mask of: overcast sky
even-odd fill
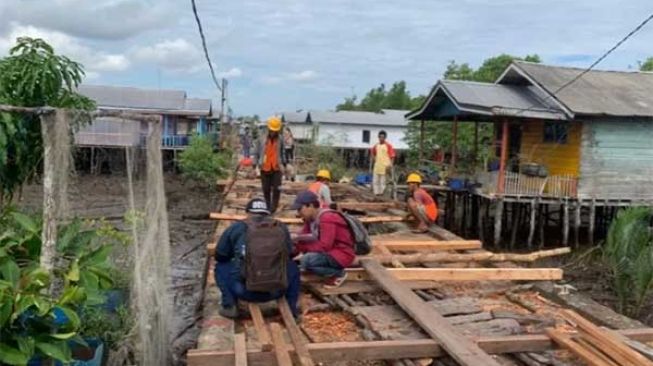
[[[264,117],[276,112],[301,109],[330,109],[351,93],[360,95],[382,82],[406,80],[413,95],[425,93],[441,76],[450,60],[469,63],[476,68],[485,58],[502,53],[518,55],[538,53],[546,64],[577,66],[587,66],[653,11],[651,0],[392,0],[196,0],[207,38],[209,51],[217,72],[230,80],[229,99],[235,114],[258,114]],[[0,55],[4,55],[17,37],[23,35],[37,36],[48,40],[57,50],[83,63],[87,71],[86,83],[186,90],[190,96],[217,99],[201,49],[201,45],[189,0],[0,0]],[[653,54],[653,26],[652,22],[601,64],[599,68],[624,70],[635,69],[638,62]]]

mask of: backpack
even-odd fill
[[[339,214],[346,222],[352,235],[354,242],[355,255],[365,255],[370,253],[372,245],[368,232],[362,222],[353,216],[336,210],[325,209],[320,212],[317,218],[315,228],[319,228],[319,220],[321,215],[326,212],[333,212]]]
[[[241,275],[245,282],[245,286],[248,291],[263,292],[270,292],[286,289],[288,285],[287,278],[287,266],[289,255],[286,239],[286,234],[282,223],[276,220],[266,218],[260,221],[256,221],[249,219],[244,221],[247,226],[245,254],[241,266]]]

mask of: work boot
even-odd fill
[[[222,316],[227,318],[234,319],[238,318],[238,309],[237,307],[232,305],[227,307],[221,306],[219,310],[219,314]]]

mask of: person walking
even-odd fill
[[[283,139],[280,138],[279,133],[282,127],[281,119],[277,117],[270,117],[267,122],[267,133],[260,142],[256,158],[257,166],[260,170],[262,190],[266,202],[272,214],[277,211],[280,195],[280,187],[282,183],[282,173],[281,169],[287,164],[287,160],[285,159]]]
[[[430,226],[436,222],[438,215],[438,209],[434,199],[424,189],[419,186],[422,184],[422,179],[420,175],[412,172],[407,178],[408,192],[408,207],[410,211],[410,215],[416,218],[419,223],[415,232],[423,233],[427,232]]]
[[[371,152],[373,160],[373,177],[372,186],[374,195],[383,195],[385,191],[388,171],[392,168],[396,154],[392,145],[386,141],[387,133],[382,129],[378,134],[378,143],[373,146]]]

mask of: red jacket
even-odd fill
[[[296,249],[300,252],[304,253],[309,252],[323,252],[330,255],[333,258],[344,268],[350,266],[353,262],[355,258],[354,241],[348,225],[342,217],[338,213],[330,212],[325,212],[320,216],[319,231],[319,238],[315,240],[299,242],[296,245]],[[311,234],[310,222],[305,222],[301,234]]]

